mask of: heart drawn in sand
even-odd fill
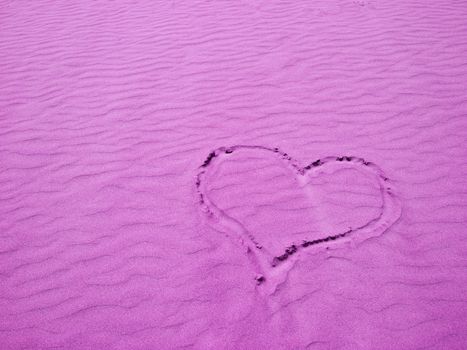
[[[401,204],[394,192],[390,181],[378,166],[361,158],[352,156],[331,156],[317,160],[303,167],[286,153],[274,147],[237,145],[230,147],[221,147],[211,152],[200,167],[196,180],[196,187],[200,205],[207,222],[244,245],[258,273],[257,284],[279,279],[304,250],[338,248],[349,242],[354,245],[371,238],[380,236],[397,221],[401,213]]]

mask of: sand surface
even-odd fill
[[[0,1],[0,350],[83,349],[233,349],[466,350],[467,344],[467,6],[465,1],[306,0],[302,1]]]

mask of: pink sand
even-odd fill
[[[467,11],[466,1],[319,0],[315,1],[131,1],[105,2],[77,1],[1,1],[0,19],[0,350],[39,349],[284,349],[467,350]]]

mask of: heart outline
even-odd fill
[[[287,273],[298,258],[300,252],[307,247],[320,245],[328,249],[334,243],[350,242],[354,245],[370,238],[380,236],[398,221],[402,211],[401,203],[394,193],[389,179],[377,165],[362,158],[353,156],[329,156],[314,161],[306,166],[301,167],[299,163],[288,154],[277,147],[269,147],[257,145],[236,145],[229,147],[220,147],[210,152],[206,159],[200,167],[196,179],[196,187],[200,208],[209,222],[222,223],[223,228],[236,233],[241,244],[247,247],[247,252],[255,266],[261,271],[257,273],[256,280],[259,286],[266,281],[276,279],[276,288],[279,276]],[[255,150],[273,153],[283,161],[289,169],[293,171],[297,177],[302,178],[310,176],[318,169],[337,162],[342,162],[353,165],[370,173],[378,179],[381,197],[383,203],[380,215],[357,228],[351,228],[347,231],[329,235],[325,235],[321,238],[310,240],[304,240],[299,244],[293,243],[285,249],[283,254],[271,258],[263,255],[262,246],[248,230],[236,219],[228,215],[214,203],[210,199],[205,190],[205,178],[210,167],[214,163],[223,155],[231,155],[234,151],[243,150]]]

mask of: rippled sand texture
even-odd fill
[[[461,350],[467,348],[467,148],[467,7],[465,1],[332,1],[140,2],[3,1],[0,6],[0,349],[236,349],[356,349]]]

